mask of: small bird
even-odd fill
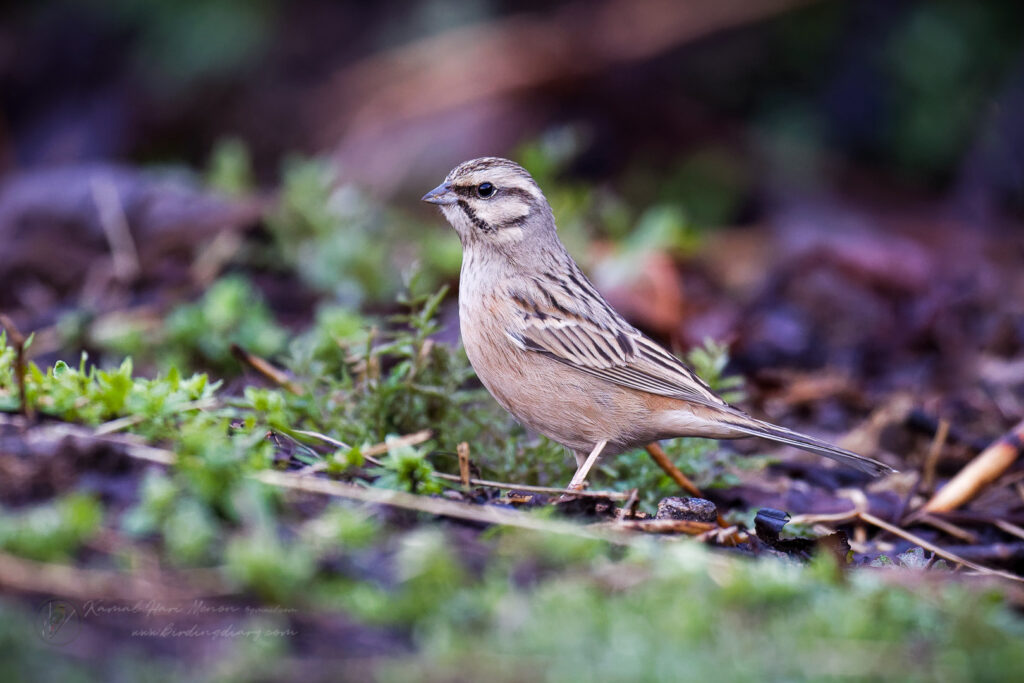
[[[523,425],[573,450],[578,468],[568,488],[581,489],[592,466],[601,455],[613,455],[663,439],[686,436],[726,439],[757,436],[816,453],[877,476],[894,470],[887,465],[817,439],[754,418],[725,402],[683,362],[632,326],[607,303],[581,271],[558,238],[552,209],[531,175],[517,163],[502,158],[486,157],[462,163],[421,200],[438,205],[461,240],[463,252],[459,298],[461,335],[470,363],[491,395]]]

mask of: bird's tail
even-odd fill
[[[742,421],[730,419],[727,423],[738,432],[782,443],[829,458],[848,466],[856,468],[868,474],[876,477],[895,472],[893,468],[881,462],[838,447],[821,440],[744,415]]]

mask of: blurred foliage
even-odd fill
[[[273,0],[148,0],[141,2],[134,0],[87,0],[106,16],[134,33],[133,55],[136,67],[144,76],[158,80],[167,87],[174,88],[188,85],[197,80],[228,76],[250,65],[261,53],[270,37],[277,2]]]
[[[474,575],[452,545],[453,535],[438,528],[420,528],[409,531],[381,530],[392,548],[390,577],[360,578],[349,571],[326,570],[341,556],[358,563],[362,550],[332,544],[317,552],[308,544],[294,557],[283,557],[279,540],[263,539],[268,545],[234,541],[228,553],[234,560],[225,570],[270,597],[299,579],[307,582],[302,592],[288,591],[290,604],[342,610],[366,625],[382,624],[409,634],[415,649],[405,656],[374,660],[376,681],[454,680],[530,680],[661,681],[688,677],[734,681],[849,679],[855,680],[946,681],[1001,680],[1024,665],[1024,623],[1006,609],[997,591],[947,582],[887,581],[884,572],[865,570],[845,574],[827,554],[802,567],[774,559],[753,561],[718,555],[695,543],[642,540],[623,550],[593,539],[509,530],[491,534],[488,568]],[[243,640],[226,642],[212,668],[192,672],[192,680],[218,680],[228,662],[243,681],[265,677],[273,650],[246,661],[242,654],[252,646]],[[15,607],[0,615],[0,638],[10,648],[2,666],[8,670],[32,670],[26,659],[38,653],[25,616]],[[321,675],[339,675],[350,662],[319,662]],[[169,675],[170,661],[156,658],[148,679]],[[920,576],[919,570],[899,569],[909,578]],[[80,670],[80,680],[97,680]]]
[[[706,228],[727,225],[736,221],[742,205],[745,191],[750,185],[749,171],[730,149],[718,147],[706,147],[689,153],[667,176],[659,185],[659,197],[662,202],[674,202],[684,207],[689,221],[694,225]]]
[[[231,273],[211,284],[195,302],[179,304],[161,318],[115,314],[96,318],[80,311],[66,314],[57,324],[64,346],[93,348],[113,357],[132,356],[146,367],[199,369],[212,369],[220,374],[236,374],[242,368],[231,353],[231,347],[236,344],[249,352],[262,356],[273,356],[284,351],[288,337],[286,330],[277,323],[260,293],[245,275]]]
[[[274,238],[274,256],[283,260],[283,265],[297,273],[310,286],[348,305],[357,305],[366,298],[377,300],[394,289],[393,271],[380,267],[389,261],[387,233],[381,229],[386,221],[386,213],[380,205],[372,202],[352,186],[337,184],[335,167],[323,161],[294,159],[286,163],[278,209],[267,219],[267,226]]]
[[[457,273],[461,260],[461,247],[452,234],[441,240],[437,229],[427,229],[412,218],[386,206],[352,185],[338,182],[336,166],[326,160],[295,157],[285,162],[282,174],[282,186],[276,209],[266,218],[266,226],[273,239],[273,249],[262,256],[262,264],[296,273],[308,287],[351,309],[366,303],[380,303],[390,300],[402,286],[396,274],[415,264],[423,286],[417,293],[432,291]],[[230,140],[220,144],[212,157],[207,176],[212,187],[231,191],[251,181],[252,173],[245,148]]]
[[[1020,9],[998,3],[967,3],[945,0],[941,2],[922,3],[911,10],[900,27],[891,34],[884,53],[885,69],[890,79],[890,94],[893,117],[886,141],[891,144],[895,163],[911,176],[939,174],[954,166],[974,137],[988,101],[1007,73],[1013,59],[1018,58],[1022,34]]]
[[[164,343],[161,350],[162,362],[190,367],[198,360],[207,367],[222,368],[235,364],[230,348],[232,344],[237,344],[246,350],[260,356],[272,356],[282,351],[287,340],[287,332],[277,325],[263,300],[243,276],[226,276],[210,286],[199,301],[177,307],[166,318],[164,329]]]
[[[75,493],[31,509],[14,512],[4,511],[0,518],[0,549],[26,558],[43,561],[65,561],[74,555],[83,543],[89,540],[99,531],[103,518],[103,508],[96,500],[84,494]]]
[[[506,565],[497,564],[480,586],[461,590],[449,599],[459,610],[435,612],[422,630],[418,656],[387,667],[384,681],[422,680],[423,671],[432,671],[437,681],[452,676],[507,681],[529,678],[539,680],[663,681],[684,678],[734,681],[851,679],[860,680],[995,680],[1024,664],[1024,651],[1017,646],[1024,631],[1021,622],[1010,617],[995,594],[977,594],[953,584],[912,589],[881,581],[879,575],[861,572],[844,579],[832,561],[822,555],[807,569],[775,562],[726,562],[694,544],[651,544],[634,549],[624,561],[595,562],[603,553],[595,549],[584,561],[563,559],[560,576],[517,589],[503,578],[518,557],[543,555],[548,539],[518,538],[515,557],[503,555]],[[582,572],[564,571],[565,564],[581,566]],[[623,588],[608,590],[619,579]]]
[[[586,264],[589,260],[589,245],[595,238],[613,240],[625,261],[642,251],[666,251],[682,254],[691,252],[701,244],[702,234],[693,217],[698,216],[701,228],[721,225],[738,202],[737,190],[712,187],[722,174],[709,174],[706,178],[699,166],[670,179],[658,178],[652,182],[648,176],[643,182],[664,190],[659,195],[650,197],[653,203],[637,213],[618,192],[609,188],[563,178],[563,173],[588,143],[588,136],[581,127],[565,126],[554,128],[534,141],[521,145],[513,156],[531,173],[551,205],[557,222],[559,238],[580,262]],[[688,192],[678,192],[682,184],[695,180],[699,174],[706,182],[687,185]],[[637,178],[627,179],[627,191],[638,182]]]
[[[251,155],[246,144],[240,138],[229,138],[219,142],[214,148],[211,154],[206,175],[206,181],[210,188],[216,191],[229,196],[244,196],[255,190]]]

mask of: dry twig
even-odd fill
[[[996,520],[992,523],[1004,532],[1022,539],[1024,539],[1024,528],[1003,520]]]
[[[978,539],[977,535],[946,520],[927,514],[923,514],[916,517],[915,521],[920,523],[927,524],[967,543],[977,543]]]
[[[685,534],[695,536],[719,529],[718,524],[689,520],[655,519],[649,520],[621,520],[610,522],[602,522],[589,525],[589,528],[634,531],[657,534]]]
[[[936,469],[939,457],[948,437],[950,425],[949,421],[944,419],[940,419],[934,436],[928,452],[923,470],[923,476],[920,485],[921,489],[927,493],[932,493],[934,489],[936,474]]]
[[[993,443],[966,466],[928,501],[922,509],[926,512],[945,512],[958,508],[972,499],[1007,470],[1017,459],[1024,445],[1024,421],[1021,421],[1005,435]]]
[[[901,528],[891,524],[866,512],[861,511],[857,516],[863,521],[902,538],[947,560],[964,566],[986,575],[996,576],[1016,582],[1024,583],[1024,577],[1000,570],[990,568],[974,563]]]
[[[658,443],[654,442],[645,447],[646,450],[658,466],[682,489],[694,497],[703,498],[703,495],[693,482],[682,473],[671,461]]]
[[[129,282],[138,276],[141,271],[139,256],[128,222],[117,186],[113,180],[107,177],[98,175],[91,178],[90,191],[98,213],[99,221],[111,251],[113,269],[116,279],[121,282]]]
[[[297,396],[301,396],[304,392],[284,371],[276,367],[266,360],[247,351],[237,344],[231,344],[230,351],[240,363],[249,367],[276,385],[285,389]]]
[[[390,490],[364,487],[342,482],[269,470],[252,473],[252,478],[272,486],[354,500],[366,503],[386,505],[445,517],[551,533],[566,534],[616,542],[626,542],[625,538],[612,534],[599,534],[577,524],[543,519],[515,510],[510,510],[487,505],[478,505]]]
[[[469,457],[470,453],[468,442],[460,442],[457,447],[457,451],[460,475],[459,475],[463,488],[468,488],[470,485],[470,461]]]
[[[564,488],[530,485],[502,482],[472,478],[468,478],[468,485],[488,487],[533,493],[554,494],[577,497],[590,497],[624,501],[629,499],[629,492],[577,490]],[[462,482],[461,476],[434,471],[433,476],[447,481]]]
[[[114,419],[99,425],[94,429],[94,434],[100,436],[115,433],[141,423],[149,419],[146,416],[137,414]],[[184,412],[192,410],[205,410],[214,408],[220,403],[214,398],[206,398],[185,403],[180,406],[179,412]]]

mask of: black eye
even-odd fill
[[[478,195],[482,198],[487,198],[491,197],[495,193],[496,189],[492,183],[488,182],[485,182],[478,185],[477,190]]]

